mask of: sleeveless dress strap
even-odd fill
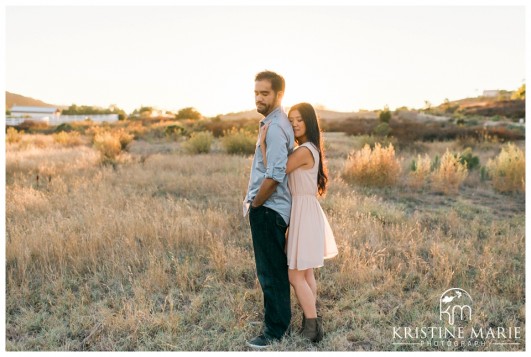
[[[307,147],[311,152],[314,158],[314,166],[315,168],[319,161],[319,152],[315,145],[316,144],[314,144],[310,142],[306,142],[301,145]]]

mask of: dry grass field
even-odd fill
[[[6,349],[12,351],[128,351],[149,350],[180,351],[246,351],[245,341],[260,331],[263,301],[255,271],[249,221],[241,216],[241,202],[246,191],[252,156],[227,154],[221,149],[220,140],[215,137],[209,154],[188,154],[180,141],[133,141],[112,166],[101,164],[100,153],[84,139],[65,146],[48,135],[24,135],[21,141],[6,144]],[[326,338],[318,345],[312,345],[295,334],[274,345],[273,350],[298,351],[488,350],[493,351],[525,350],[525,201],[523,192],[501,193],[494,188],[491,180],[483,180],[478,169],[470,172],[455,194],[442,194],[422,185],[410,186],[407,176],[412,159],[421,154],[442,157],[447,149],[457,152],[466,149],[462,141],[415,143],[394,148],[402,169],[398,181],[387,187],[369,187],[352,183],[341,175],[350,152],[361,149],[369,138],[326,133],[330,179],[329,193],[320,201],[335,234],[340,254],[316,272]],[[472,318],[464,330],[521,327],[520,338],[505,338],[502,346],[489,334],[475,339],[479,346],[425,346],[397,343],[392,327],[445,326],[439,317],[439,299],[445,290],[459,287],[469,292],[474,301]],[[483,166],[500,153],[501,143],[486,142],[468,144]],[[298,327],[302,316],[292,292],[293,323]]]

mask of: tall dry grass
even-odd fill
[[[445,153],[442,157],[439,166],[434,171],[431,176],[432,189],[438,192],[442,192],[446,194],[455,194],[458,192],[459,188],[466,178],[468,174],[467,166],[459,161],[459,155],[453,154],[447,149]]]
[[[80,133],[75,131],[69,132],[61,131],[58,133],[53,134],[54,142],[55,142],[64,146],[74,146],[81,145],[82,141]]]
[[[19,131],[16,128],[10,127],[7,129],[6,136],[6,141],[8,144],[19,143],[22,139],[24,132],[23,130]]]
[[[362,185],[382,187],[385,186],[392,186],[398,181],[401,170],[401,166],[400,162],[395,155],[395,151],[392,144],[385,148],[380,145],[380,143],[376,143],[373,150],[367,143],[361,150],[353,152],[348,158],[343,171],[343,177],[346,179]]]
[[[497,157],[488,161],[487,168],[495,189],[501,192],[507,192],[516,191],[525,192],[525,152],[511,143],[506,144],[508,145],[503,146],[501,151]]]
[[[255,271],[249,224],[241,215],[241,202],[246,190],[252,158],[218,153],[191,155],[172,152],[150,153],[144,161],[139,159],[143,152],[133,151],[131,159],[113,167],[99,165],[99,153],[91,147],[57,147],[51,140],[45,148],[9,146],[6,159],[6,349],[11,350],[123,351],[138,350],[191,351],[201,350],[246,351],[245,341],[259,332],[263,303]],[[351,146],[343,139],[337,146],[334,136],[326,138],[331,143],[329,155],[330,189],[321,203],[336,236],[340,254],[316,271],[326,335],[321,345],[313,346],[296,334],[273,346],[274,350],[352,351],[357,350],[414,350],[418,347],[392,345],[392,326],[431,325],[438,319],[437,305],[441,292],[451,287],[462,287],[474,297],[474,327],[521,326],[525,332],[525,215],[517,198],[492,192],[493,203],[423,193],[410,198],[417,209],[408,210],[400,186],[365,191],[345,182],[340,174]],[[488,343],[478,350],[523,350],[526,344],[497,346]],[[49,168],[52,179],[35,183],[35,172]],[[292,293],[293,324],[300,324],[301,312]],[[497,209],[504,205],[516,206],[513,214],[499,217]],[[463,187],[463,191],[475,192],[476,188]]]
[[[416,189],[418,189],[422,187],[426,184],[431,172],[431,165],[432,165],[430,157],[425,153],[423,157],[419,154],[416,159],[412,162],[412,166],[411,170],[408,175],[409,183],[410,186]]]

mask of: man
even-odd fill
[[[264,302],[264,330],[260,335],[247,342],[248,346],[259,349],[268,347],[274,340],[280,340],[288,328],[291,319],[290,290],[288,275],[287,258],[285,252],[285,234],[289,223],[291,207],[291,199],[286,172],[287,159],[294,146],[294,134],[290,123],[281,105],[285,87],[284,77],[270,71],[257,73],[255,80],[255,99],[257,111],[266,117],[260,121],[260,128],[268,123],[266,157],[267,167],[264,166],[264,162],[258,139],[251,171],[247,194],[243,203],[243,215],[249,214],[257,274],[263,292]]]

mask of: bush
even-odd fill
[[[421,155],[417,155],[417,159],[412,161],[411,170],[409,173],[409,185],[417,189],[423,186],[426,182],[430,174],[431,170],[431,159],[426,153],[423,158]]]
[[[254,119],[239,119],[227,120],[216,117],[209,120],[204,121],[204,129],[211,131],[214,137],[220,137],[234,129],[242,129],[256,136],[258,132],[258,122]]]
[[[213,139],[213,135],[209,132],[193,132],[189,140],[184,143],[183,146],[188,153],[192,154],[209,153],[211,148],[211,146]]]
[[[401,170],[400,163],[396,157],[393,145],[391,144],[386,148],[382,148],[378,142],[372,151],[369,145],[365,145],[361,150],[355,152],[348,157],[343,170],[342,176],[347,180],[361,185],[382,187],[394,185],[397,181]]]
[[[118,140],[120,144],[121,148],[121,150],[126,150],[128,145],[133,141],[134,137],[135,136],[131,134],[122,128],[120,128],[112,133]]]
[[[25,121],[16,126],[16,129],[20,131],[24,130],[25,131],[29,133],[34,133],[41,132],[45,131],[49,129],[49,126],[47,122],[41,121],[25,120]]]
[[[74,131],[74,129],[72,125],[67,123],[62,123],[56,127],[54,131],[57,133],[64,132],[69,132]]]
[[[141,121],[128,121],[127,129],[130,134],[134,136],[134,138],[138,139],[144,137],[147,132],[150,129],[144,126],[143,125]]]
[[[221,141],[224,148],[230,154],[254,154],[256,147],[256,136],[242,129],[233,128],[229,131],[225,132],[225,134]]]
[[[61,145],[69,147],[74,146],[80,145],[82,143],[80,135],[78,132],[71,132],[69,133],[62,131],[61,132],[53,134],[54,143],[55,142]]]
[[[525,192],[525,153],[513,144],[509,143],[503,147],[501,153],[493,160],[489,160],[486,166],[490,177],[492,179],[494,188],[498,191],[503,192],[518,191]]]
[[[389,123],[389,122],[391,118],[391,112],[390,112],[388,107],[387,106],[384,110],[379,113],[379,120],[383,123]]]
[[[187,131],[186,130],[183,126],[177,125],[169,125],[165,127],[164,132],[164,133],[167,138],[175,140],[180,137],[187,135]]]
[[[373,133],[374,135],[382,137],[388,136],[391,130],[388,123],[387,122],[383,122],[374,128]]]
[[[9,127],[7,130],[6,135],[6,139],[7,143],[11,144],[13,143],[17,143],[21,141],[24,133],[24,131],[18,131],[13,127]]]
[[[191,107],[187,107],[179,110],[176,116],[176,119],[192,119],[197,120],[202,118],[202,116],[195,108]]]
[[[460,154],[460,158],[459,159],[460,163],[465,164],[468,170],[473,170],[478,167],[480,166],[480,161],[478,156],[474,156],[472,152],[472,149],[468,147]]]
[[[442,192],[445,194],[452,194],[458,192],[459,187],[466,178],[468,174],[468,171],[466,165],[461,163],[456,155],[453,155],[448,149],[441,159],[439,167],[432,173],[431,177],[432,189],[438,192]]]
[[[117,156],[121,153],[122,147],[118,136],[111,133],[111,132],[106,131],[98,133],[94,136],[93,142],[95,149],[99,151],[101,155],[101,159],[103,164],[111,163],[115,164]]]

